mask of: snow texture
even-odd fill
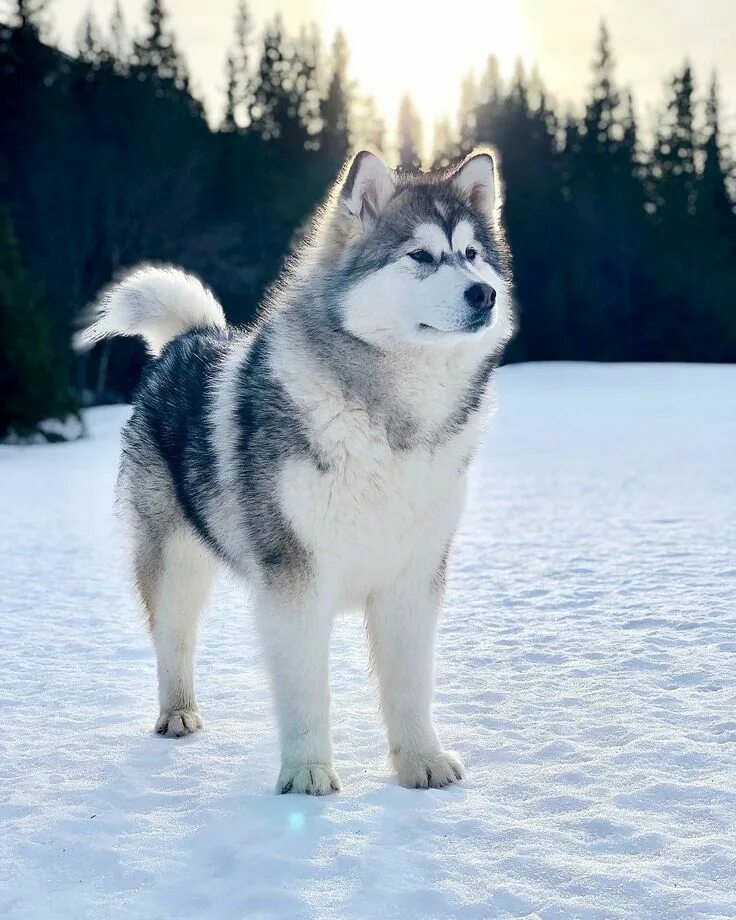
[[[462,753],[468,780],[443,791],[401,789],[389,774],[360,618],[347,616],[336,625],[332,657],[334,742],[344,792],[324,799],[273,795],[278,748],[246,594],[234,581],[222,583],[204,624],[197,680],[205,730],[175,742],[151,734],[157,711],[153,653],[133,596],[112,507],[119,430],[128,410],[119,406],[87,412],[90,439],[65,445],[0,448],[0,606],[0,916],[7,918],[505,918],[667,920],[736,917],[736,478],[736,367],[549,364],[506,367],[498,374],[499,408],[473,470],[469,502],[456,546],[439,646],[436,716],[445,745]]]

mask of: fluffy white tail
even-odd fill
[[[134,270],[122,280],[105,291],[93,308],[90,324],[74,335],[73,344],[77,350],[85,350],[108,336],[143,336],[151,353],[157,355],[170,340],[189,330],[202,326],[226,327],[226,321],[221,307],[211,292],[196,278],[172,267],[143,266]]]

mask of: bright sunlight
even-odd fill
[[[471,69],[481,76],[488,54],[497,56],[503,76],[511,75],[517,57],[529,64],[528,42],[522,14],[516,2],[492,2],[488,0],[467,0],[442,16],[432,3],[389,0],[347,4],[338,0],[331,0],[326,11],[326,34],[342,28],[350,47],[351,71],[361,90],[372,94],[389,124],[393,126],[401,97],[409,91],[424,121],[425,146],[430,143],[433,122],[445,115],[455,118],[461,81]]]

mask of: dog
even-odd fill
[[[332,621],[338,610],[363,610],[393,765],[401,785],[412,788],[441,787],[462,779],[465,767],[456,753],[442,749],[432,718],[435,633],[454,533],[463,507],[467,472],[491,398],[492,374],[513,331],[510,257],[500,221],[500,190],[493,153],[481,149],[455,168],[420,174],[395,174],[373,152],[361,151],[345,166],[302,247],[287,263],[253,329],[230,328],[216,299],[196,278],[172,267],[141,266],[103,293],[75,344],[82,349],[112,335],[142,335],[155,359],[147,365],[123,437],[117,497],[131,530],[135,578],[157,653],[160,712],[155,731],[169,738],[187,735],[202,727],[194,686],[193,663],[198,622],[219,565],[224,564],[250,584],[277,717],[282,755],[276,791],[322,795],[339,790],[329,730],[328,648]]]

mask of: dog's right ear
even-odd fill
[[[395,186],[393,177],[390,171],[379,157],[369,151],[363,150],[356,154],[351,164],[341,192],[341,201],[348,214],[359,220],[365,232],[373,226],[379,215],[394,193]]]

